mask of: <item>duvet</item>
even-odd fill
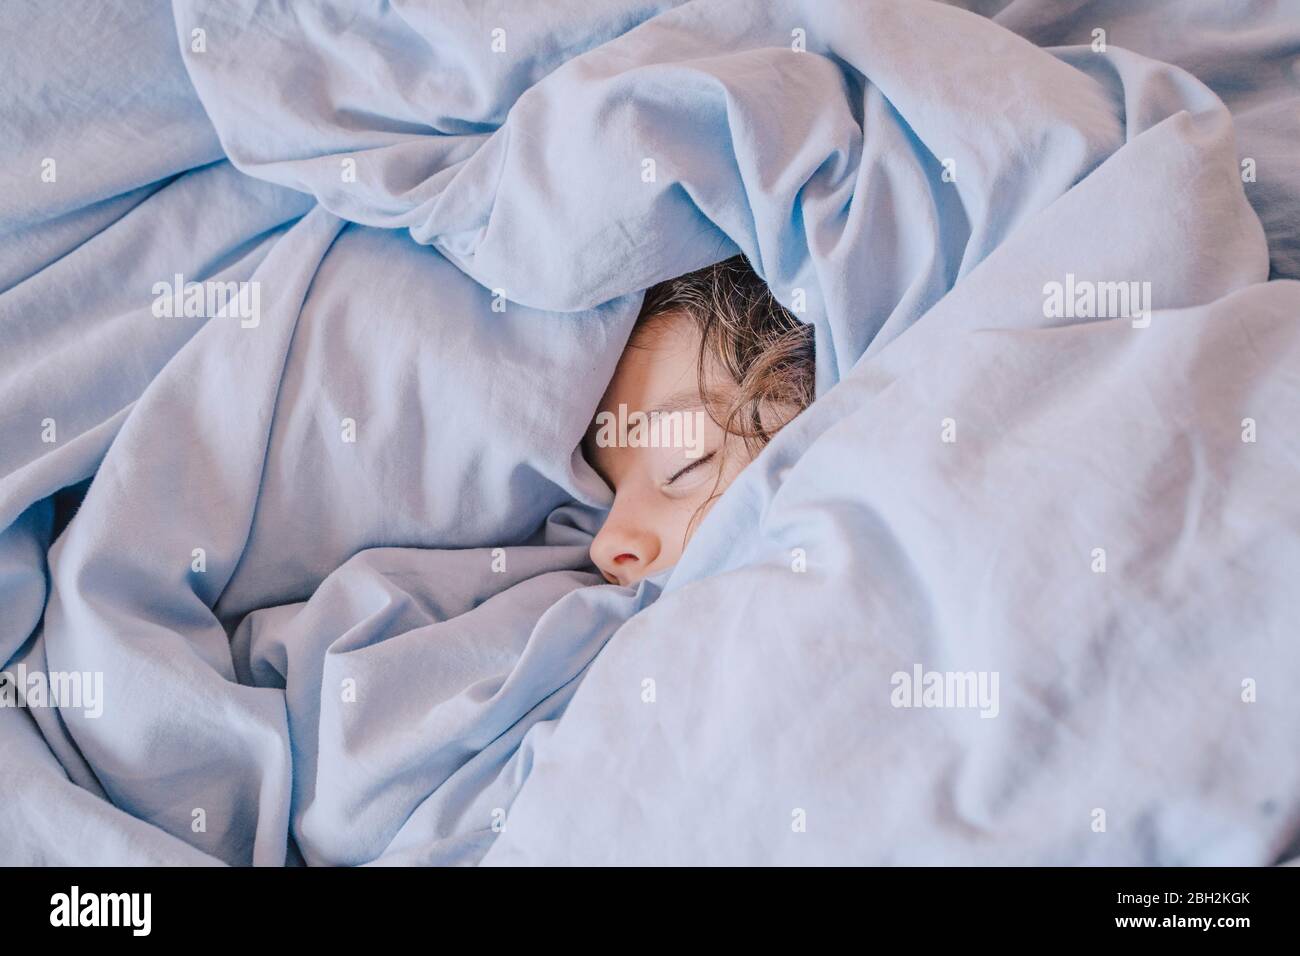
[[[1300,852],[1299,678],[1300,422],[1300,20],[1266,4],[944,3],[830,0],[356,5],[174,2],[29,7],[23,32],[3,35],[8,70],[0,111],[0,863],[255,864],[859,863],[1272,864]],[[631,589],[604,584],[585,556],[611,495],[578,450],[649,284],[739,253],[816,333],[818,400],[770,444],[707,515],[678,566]]]

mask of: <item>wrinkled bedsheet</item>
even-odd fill
[[[1300,18],[1280,4],[944,3],[829,0],[375,5],[174,2],[171,9],[105,2],[81,18],[33,4],[23,30],[2,36],[13,79],[0,93],[0,653],[7,674],[83,674],[97,701],[0,708],[0,862],[141,864],[968,863],[1270,864],[1300,852],[1300,712],[1289,691],[1300,678],[1300,501],[1300,154]],[[611,494],[577,450],[648,285],[740,252],[816,332],[818,401],[776,438],[711,510],[677,567],[631,589],[602,584],[585,555]],[[929,672],[987,677],[997,694],[975,709],[898,695],[898,677]]]

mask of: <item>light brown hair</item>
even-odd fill
[[[776,432],[807,407],[814,399],[815,361],[813,329],[781,305],[741,255],[657,284],[647,291],[628,347],[642,347],[655,330],[657,318],[682,314],[695,323],[700,333],[701,345],[697,366],[698,386],[708,414],[727,434],[742,439],[750,458],[756,456]],[[690,522],[692,527],[703,514],[703,507]],[[719,495],[717,484],[706,505]]]
[[[810,404],[814,396],[815,365],[813,330],[781,305],[742,255],[654,285],[646,293],[629,346],[634,347],[654,330],[655,319],[669,315],[684,315],[695,323],[700,333],[701,347],[698,363],[698,384],[709,414],[725,432],[743,439],[750,454],[755,455],[781,427]],[[720,373],[733,388],[716,388]]]

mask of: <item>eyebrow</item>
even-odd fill
[[[697,391],[689,390],[682,390],[647,411],[648,415],[652,416],[697,409],[705,409],[705,400]]]
[[[683,389],[646,411],[647,416],[661,415],[693,410],[707,410],[702,397],[697,390]],[[609,450],[588,443],[584,436],[584,456],[594,471],[609,485],[613,488],[613,483],[598,461]]]

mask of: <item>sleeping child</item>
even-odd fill
[[[615,493],[614,504],[590,548],[591,559],[608,582],[626,586],[676,563],[700,518],[773,435],[811,403],[814,391],[814,331],[779,304],[742,255],[651,287],[583,446],[587,459]],[[627,441],[604,426],[638,417],[652,422],[689,415],[701,425],[676,430],[676,441]]]

